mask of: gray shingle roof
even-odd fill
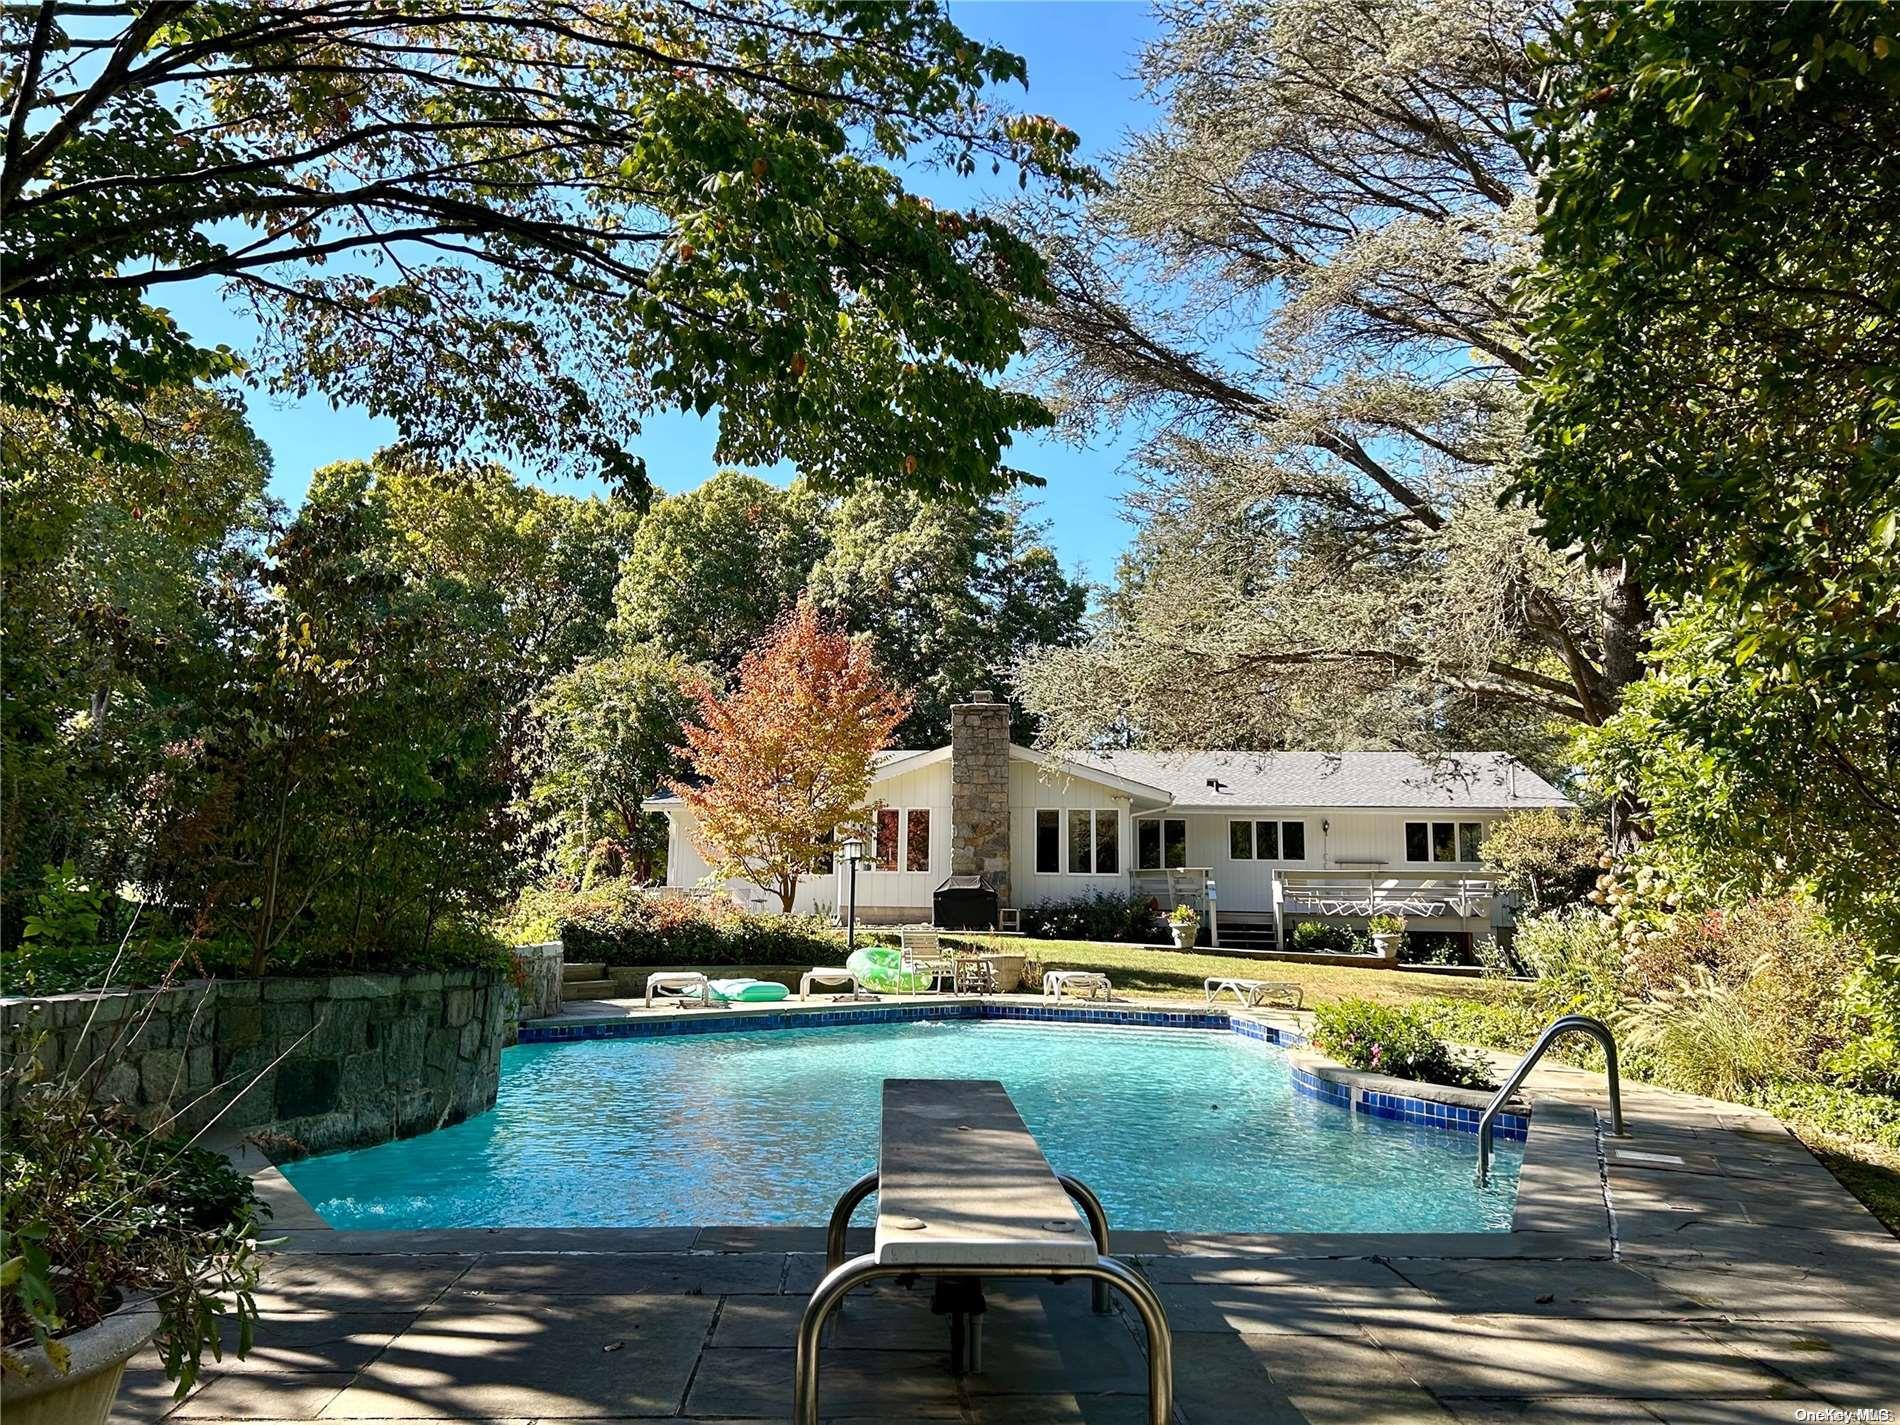
[[[1506,810],[1573,805],[1563,794],[1508,753],[1468,752],[1428,758],[1402,752],[1161,752],[1065,753],[1066,759],[1082,767],[1093,767],[1167,791],[1182,808],[1296,807],[1377,808],[1416,810]]]

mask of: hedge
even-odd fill
[[[614,880],[574,893],[542,893],[532,913],[536,920],[554,926],[568,963],[603,963],[615,966],[700,965],[841,965],[845,957],[844,935],[825,918],[751,913],[738,908],[723,898],[694,898],[670,891],[645,889],[625,880]]]

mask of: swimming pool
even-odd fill
[[[294,1185],[333,1228],[375,1228],[823,1223],[838,1192],[875,1165],[881,1083],[887,1077],[993,1078],[1002,1080],[1053,1166],[1094,1186],[1116,1227],[1209,1231],[1480,1231],[1509,1229],[1522,1145],[1501,1142],[1490,1188],[1473,1187],[1474,1139],[1468,1134],[1372,1117],[1295,1093],[1283,1049],[1226,1032],[976,1021],[940,1021],[516,1046],[506,1051],[496,1110],[418,1138],[302,1160],[284,1168]]]

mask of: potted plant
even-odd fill
[[[1384,961],[1397,962],[1407,923],[1400,917],[1387,912],[1370,917],[1368,928],[1376,954]]]
[[[197,1377],[205,1350],[222,1359],[222,1323],[234,1322],[237,1355],[248,1350],[256,1309],[250,1293],[257,1280],[256,1217],[261,1208],[249,1182],[221,1155],[141,1126],[119,1107],[93,1103],[82,1081],[46,1078],[29,1043],[0,1072],[0,1101],[4,1101],[4,1224],[0,1227],[0,1413],[13,1425],[104,1425],[127,1360],[154,1341],[181,1398]]]
[[[1168,915],[1167,919],[1174,946],[1180,950],[1194,946],[1199,931],[1200,919],[1196,911],[1189,905],[1180,904]]]

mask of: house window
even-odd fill
[[[899,811],[894,808],[881,808],[876,811],[873,865],[874,870],[895,870],[898,866],[900,819]]]
[[[1408,862],[1471,863],[1479,860],[1484,828],[1482,822],[1406,822],[1405,827],[1405,855]]]
[[[1053,810],[1038,810],[1036,814],[1036,871],[1040,874],[1058,874],[1061,868],[1060,861],[1061,823],[1060,812]]]
[[[1305,856],[1305,822],[1268,820],[1250,821],[1234,820],[1229,823],[1230,860],[1303,860]]]
[[[1484,828],[1482,823],[1460,822],[1458,829],[1459,860],[1463,862],[1474,863],[1480,860]]]
[[[1119,873],[1119,816],[1116,811],[1095,811],[1095,870],[1097,874],[1110,875]]]
[[[1068,871],[1072,874],[1117,874],[1119,870],[1119,813],[1112,810],[1103,811],[1071,810],[1068,814]]]
[[[1185,819],[1150,819],[1139,822],[1137,828],[1137,869],[1148,870],[1185,868],[1187,862],[1187,833]]]
[[[906,812],[905,870],[913,872],[927,872],[930,868],[930,813],[928,808],[913,808]]]

